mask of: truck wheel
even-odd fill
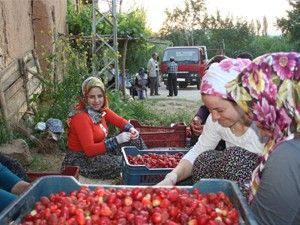
[[[201,89],[200,88],[200,83],[197,83],[197,90]]]

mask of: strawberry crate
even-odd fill
[[[43,196],[48,196],[54,193],[61,192],[66,192],[66,194],[79,189],[82,185],[74,177],[68,176],[47,176],[40,178],[34,182],[31,187],[16,200],[3,210],[0,214],[0,224],[7,224],[12,225],[19,224],[24,216],[32,210],[36,202]],[[258,225],[251,210],[243,197],[236,184],[228,180],[220,179],[203,179],[193,186],[183,186],[177,188],[183,188],[191,192],[195,188],[199,189],[203,193],[214,193],[222,191],[229,197],[234,206],[238,211],[239,215],[240,225]],[[90,184],[88,186],[90,190],[94,190],[95,188],[100,186],[106,188],[133,188],[138,186],[112,185],[96,185]],[[148,186],[141,186],[141,188],[146,187]]]
[[[182,123],[179,123],[172,126],[166,127],[168,126],[149,126],[140,124],[139,121],[135,120],[130,120],[130,122],[140,133],[140,135],[143,139],[145,143],[148,148],[163,147],[186,147],[187,145],[188,130],[186,125]]]
[[[77,166],[66,166],[63,171],[59,172],[54,171],[52,172],[27,172],[27,175],[29,179],[29,182],[32,182],[37,179],[44,176],[57,175],[69,176],[73,176],[75,179],[79,180],[79,178],[80,168]]]
[[[181,153],[185,154],[189,151],[185,149],[177,150],[166,150],[163,148],[161,148],[165,150],[154,149],[156,150],[140,150],[134,146],[126,146],[122,148],[122,153],[123,157],[122,166],[122,174],[123,184],[128,185],[154,185],[163,180],[166,174],[172,171],[172,168],[149,168],[144,165],[134,165],[130,164],[128,160],[128,156],[134,156],[147,154],[151,153],[162,154],[170,154],[172,155],[177,153]],[[190,184],[190,179],[186,179],[179,184],[182,185],[186,185]]]

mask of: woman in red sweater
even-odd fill
[[[121,156],[119,148],[120,144],[127,143],[127,145],[132,145],[128,141],[135,140],[139,137],[139,132],[125,119],[121,117],[108,108],[105,87],[101,80],[95,77],[88,77],[82,84],[82,96],[74,111],[69,115],[68,146],[69,150],[63,162],[63,167],[67,165],[73,165],[80,166],[81,175],[92,178],[103,179],[109,179],[117,177],[120,175],[121,162]],[[119,135],[108,138],[108,131],[107,122],[117,127],[123,131]]]

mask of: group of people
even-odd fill
[[[159,72],[158,59],[158,55],[157,53],[153,53],[151,59],[148,61],[147,68],[149,74],[150,88],[150,96],[157,95],[161,95],[158,93],[159,81]],[[178,92],[177,85],[177,78],[178,66],[176,62],[174,57],[170,57],[170,60],[167,67],[167,71],[168,75],[167,82],[169,93],[168,97],[177,96]]]
[[[188,152],[179,163],[158,185],[173,185],[191,176],[194,183],[203,178],[221,178],[235,181],[248,202],[259,224],[300,224],[300,142],[299,138],[300,126],[300,54],[293,52],[286,53],[280,52],[266,54],[253,60],[246,57],[230,58],[223,56],[210,61],[201,83],[200,94],[204,106],[200,108],[191,125],[194,135],[198,137],[195,144]],[[63,167],[67,165],[76,165],[81,167],[81,175],[92,178],[114,178],[120,175],[121,161],[120,146],[133,145],[141,149],[146,147],[137,130],[125,119],[118,115],[110,109],[105,87],[101,80],[95,77],[89,77],[82,82],[80,100],[68,117],[68,151],[63,162]],[[10,201],[30,185],[10,173],[5,167],[0,166],[1,181],[6,180],[0,194]],[[150,81],[151,95],[157,94],[157,70],[148,69]],[[121,131],[117,136],[109,136],[108,129],[108,123],[118,127]],[[154,54],[151,61],[156,68],[155,61],[156,55]],[[7,204],[1,197],[1,204]]]

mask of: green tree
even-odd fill
[[[282,33],[288,37],[291,42],[294,42],[296,47],[299,52],[300,48],[300,1],[296,0],[289,0],[289,4],[291,5],[292,9],[288,11],[287,12],[287,18],[283,18],[277,19],[277,24],[280,29],[281,29]]]
[[[163,26],[160,32],[162,36],[168,36],[175,31],[177,37],[184,37],[185,45],[195,45],[194,33],[195,29],[201,28],[204,23],[206,16],[206,9],[204,0],[185,0],[183,9],[176,7],[173,11],[166,10],[167,19],[164,22]]]
[[[249,52],[251,52],[254,57],[262,55],[266,53],[272,52],[287,51],[292,51],[294,48],[293,44],[290,43],[286,37],[282,36],[255,36],[251,44],[248,46]]]

